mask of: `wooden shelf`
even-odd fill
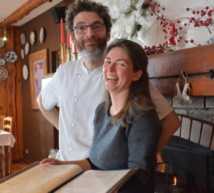
[[[214,52],[214,44],[203,46],[198,47],[185,49],[161,54],[152,55],[148,57],[149,59],[148,71],[152,84],[153,82],[164,96],[174,96],[175,90],[175,84],[182,71],[186,71],[188,76],[188,82],[190,83],[191,91],[191,96],[214,96]]]

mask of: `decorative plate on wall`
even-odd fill
[[[21,44],[22,45],[24,45],[26,41],[25,35],[26,34],[22,33],[20,34]]]
[[[15,63],[18,59],[18,57],[15,51],[7,51],[5,54],[5,58],[6,62],[11,63]]]
[[[45,28],[43,27],[41,27],[40,29],[39,40],[40,38],[40,43],[43,43],[45,39],[45,34],[46,36],[45,32]]]
[[[30,40],[30,44],[33,45],[36,43],[36,33],[33,31],[30,32],[30,38],[29,36]]]
[[[0,58],[0,66],[3,66],[5,64],[5,60],[2,58]]]
[[[29,73],[28,68],[26,64],[24,64],[22,68],[22,73],[24,81],[25,80],[29,79],[28,78]]]
[[[21,58],[24,59],[24,54],[25,56],[24,50],[25,49],[21,49]]]
[[[0,81],[1,81],[5,80],[8,76],[8,73],[6,69],[2,67],[0,67]]]
[[[26,42],[25,45],[25,55],[28,55],[30,50],[30,46],[29,42]]]

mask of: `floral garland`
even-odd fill
[[[184,28],[188,27],[188,26],[192,25],[196,28],[201,27],[206,27],[211,35],[211,33],[212,33],[209,27],[212,25],[212,15],[214,11],[214,7],[213,9],[208,6],[206,6],[202,9],[198,10],[195,10],[190,8],[186,8],[186,11],[192,11],[192,16],[190,17],[185,17],[174,20],[167,19],[161,11],[166,11],[164,10],[166,9],[156,2],[152,0],[148,0],[148,1],[143,3],[142,5],[142,9],[150,9],[151,13],[151,16],[156,16],[156,19],[159,20],[161,27],[162,25],[162,30],[166,35],[165,34],[166,43],[168,43],[172,45],[176,45],[178,41],[179,42],[183,40],[183,36]],[[194,43],[195,44],[193,39],[189,39],[191,40],[184,40],[186,44],[187,43]],[[199,43],[198,46],[202,46]]]
[[[112,31],[111,35],[113,39],[118,38],[126,38],[134,40],[141,43],[144,47],[148,55],[153,54],[161,53],[167,50],[172,50],[181,49],[186,47],[201,46],[194,37],[190,37],[191,33],[199,28],[205,28],[208,32],[210,34],[206,42],[207,43],[212,43],[213,21],[214,9],[214,5],[206,5],[202,7],[193,9],[194,8],[187,7],[182,13],[188,15],[181,17],[177,19],[173,19],[167,18],[166,14],[167,8],[154,0],[108,0],[110,1],[95,0],[111,8],[109,9],[113,24]],[[154,41],[155,37],[161,34],[163,38],[158,38],[162,41],[158,43]],[[153,27],[156,26],[157,34],[151,33]],[[201,1],[201,4],[204,4],[204,1]]]

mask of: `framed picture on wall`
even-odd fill
[[[29,55],[29,62],[30,78],[30,82],[31,98],[32,109],[37,109],[39,108],[36,99],[38,96],[41,90],[42,82],[43,77],[47,74],[47,49],[42,49],[44,50],[38,51]]]

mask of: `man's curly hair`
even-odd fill
[[[74,23],[73,23],[75,16],[79,13],[84,11],[93,12],[97,13],[103,20],[105,25],[106,31],[109,34],[112,26],[111,22],[111,18],[109,14],[109,9],[107,6],[103,6],[102,4],[87,0],[78,0],[73,4],[72,3],[71,8],[66,11],[66,19],[65,17],[66,23],[66,29],[70,31],[71,34],[73,34],[74,30]]]

